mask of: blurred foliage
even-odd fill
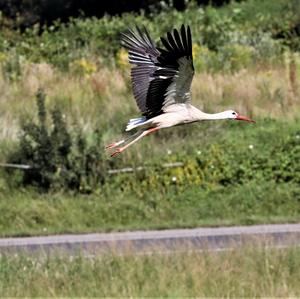
[[[96,72],[97,71],[97,67],[94,63],[83,58],[77,60],[75,60],[72,65],[73,72],[74,72],[80,75],[90,75]]]
[[[182,23],[189,24],[192,30],[194,44],[207,50],[198,64],[208,70],[222,70],[224,64],[225,70],[235,70],[246,66],[258,60],[269,62],[277,60],[282,52],[289,48],[293,51],[299,50],[300,10],[297,0],[286,1],[282,0],[275,1],[267,0],[249,0],[241,2],[233,2],[220,8],[212,6],[200,7],[194,1],[188,2],[185,11],[179,11],[168,5],[163,5],[159,11],[154,10],[147,14],[133,14],[125,13],[120,16],[110,16],[106,15],[99,19],[94,17],[90,18],[81,17],[69,19],[67,23],[57,20],[48,26],[37,23],[31,27],[26,28],[22,34],[19,30],[6,29],[0,30],[0,55],[12,56],[7,53],[14,53],[14,59],[23,59],[33,62],[47,62],[63,70],[68,70],[71,65],[84,59],[98,66],[105,65],[114,65],[117,57],[117,65],[123,64],[120,49],[120,33],[126,30],[129,26],[140,25],[145,25],[157,43],[159,38],[174,27],[179,27]],[[197,51],[193,54],[197,57]]]

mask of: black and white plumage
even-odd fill
[[[129,52],[129,62],[134,65],[131,71],[133,94],[142,113],[148,119],[163,113],[163,108],[176,102],[184,102],[190,99],[190,87],[194,72],[192,56],[192,42],[190,28],[182,25],[180,33],[175,29],[173,35],[169,32],[166,39],[161,37],[161,41],[166,49],[156,48],[146,29],[142,31],[137,27],[138,36],[134,31],[130,30],[126,33],[122,34],[122,44]]]
[[[138,132],[127,139],[111,144],[106,148],[114,148],[125,143],[132,137],[138,136],[124,146],[117,149],[111,156],[115,156],[134,143],[143,137],[159,129],[197,121],[215,119],[231,119],[251,121],[249,118],[239,115],[234,111],[230,110],[214,114],[208,114],[203,112],[191,105],[191,94],[190,90],[194,72],[192,49],[192,39],[190,27],[182,25],[179,31],[175,28],[172,33],[168,32],[166,37],[161,37],[161,42],[164,48],[156,47],[145,27],[142,29],[136,26],[136,31],[129,29],[126,33],[122,33],[122,45],[128,50],[129,56],[129,61],[133,66],[131,70],[131,76],[133,92],[138,107],[142,113],[142,117],[131,119],[126,128],[126,132],[136,128],[141,128],[143,132]]]

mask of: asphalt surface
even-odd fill
[[[244,245],[260,245],[272,247],[281,247],[300,246],[300,223],[298,224],[283,224],[244,226],[207,228],[183,229],[177,229],[150,231],[117,232],[111,233],[76,234],[30,237],[6,238],[0,239],[0,253],[4,253],[25,252],[34,254],[41,252],[48,254],[62,252],[69,254],[78,252],[88,255],[102,254],[106,253],[127,254],[136,254],[167,253],[176,251],[197,250],[201,250],[218,251],[227,250]]]

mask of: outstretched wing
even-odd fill
[[[122,33],[122,37],[121,38],[123,46],[129,51],[129,62],[135,66],[131,70],[131,75],[133,91],[134,96],[136,100],[138,106],[142,113],[146,116],[148,109],[146,101],[150,82],[154,72],[156,71],[157,67],[156,68],[157,58],[160,53],[156,48],[146,29],[144,27],[142,30],[136,27],[137,33],[130,29],[126,33]]]
[[[192,53],[192,43],[190,27],[181,26],[180,33],[174,28],[172,35],[169,31],[166,38],[160,38],[164,48],[156,48],[146,29],[141,30],[137,27],[137,34],[131,30],[122,35],[123,46],[129,50],[129,62],[134,65],[131,72],[133,91],[137,104],[144,116],[150,118],[160,114],[170,105],[180,102],[185,102],[190,100],[190,88],[194,72]]]

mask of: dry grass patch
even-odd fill
[[[107,132],[107,139],[110,139],[115,130],[120,134],[128,118],[139,114],[133,99],[130,83],[129,70],[121,71],[114,69],[103,68],[92,74],[79,76],[74,73],[62,73],[47,64],[26,64],[23,68],[23,74],[18,80],[10,81],[2,76],[0,78],[0,87],[2,91],[0,97],[0,109],[1,113],[0,126],[0,139],[16,139],[19,129],[19,123],[20,117],[30,117],[34,114],[35,94],[39,87],[44,88],[48,96],[47,105],[51,107],[58,105],[64,109],[70,123],[77,123],[85,131],[89,131],[93,126],[104,127]],[[291,89],[290,77],[284,67],[265,70],[242,70],[236,73],[219,73],[215,74],[205,73],[196,74],[192,85],[193,97],[193,102],[202,109],[211,112],[216,112],[230,108],[254,117],[261,116],[281,117],[283,115],[294,115],[299,105],[299,89]],[[293,77],[295,82],[297,75],[296,71]]]
[[[299,92],[291,93],[289,77],[286,76],[286,70],[281,68],[275,68],[271,70],[251,71],[243,70],[233,74],[212,74],[204,73],[196,75],[193,84],[192,88],[194,100],[199,106],[212,112],[215,111],[232,108],[251,116],[259,116],[280,117],[284,114],[294,114],[294,108],[299,107],[299,102],[298,98]]]

